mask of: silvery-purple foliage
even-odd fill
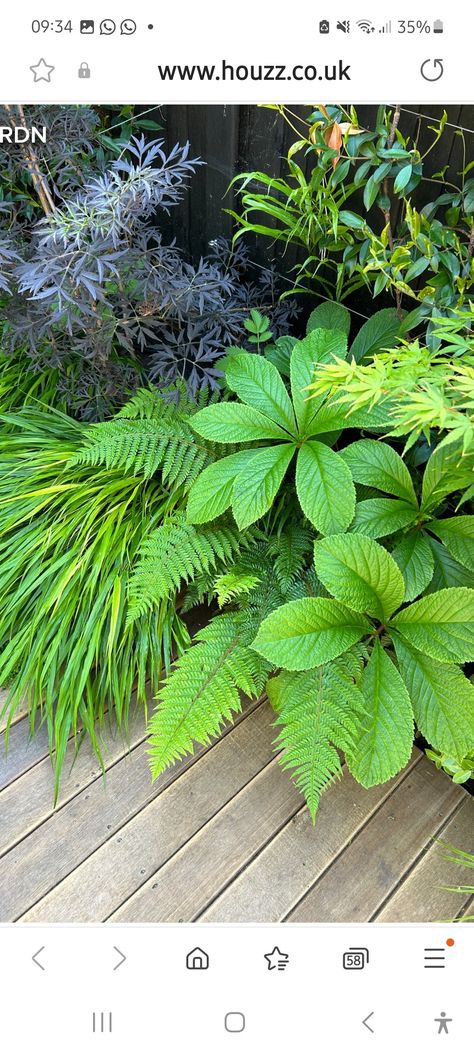
[[[216,387],[220,376],[217,363],[229,344],[245,341],[244,321],[251,306],[269,315],[275,337],[286,333],[295,306],[289,301],[279,304],[274,274],[264,271],[256,283],[245,280],[247,261],[243,249],[232,250],[220,240],[212,245],[212,253],[195,266],[186,261],[174,243],[164,244],[159,225],[160,211],[168,212],[181,198],[201,160],[189,157],[189,144],[164,151],[162,141],[147,142],[143,136],[131,138],[117,158],[94,172],[87,137],[95,126],[92,111],[88,111],[89,128],[82,126],[75,141],[81,138],[82,181],[77,177],[81,167],[68,150],[60,150],[43,173],[52,205],[41,219],[26,222],[18,197],[11,193],[0,213],[0,288],[2,295],[2,350],[26,349],[36,367],[59,366],[64,377],[75,376],[70,404],[98,399],[94,387],[116,388],[117,401],[126,396],[125,386],[146,374],[163,386],[183,378],[192,394],[205,386]],[[51,167],[56,174],[52,185],[47,181]],[[119,382],[123,362],[123,385]]]

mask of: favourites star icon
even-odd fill
[[[270,971],[276,969],[280,971],[284,971],[289,961],[289,955],[280,951],[278,947],[274,947],[273,952],[263,955],[268,964],[268,970]]]
[[[33,74],[35,83],[42,81],[49,83],[51,82],[51,76],[55,69],[55,67],[47,64],[45,60],[42,57],[37,64],[29,67]]]

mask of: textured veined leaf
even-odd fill
[[[472,472],[474,464],[474,454],[462,455],[462,448],[457,444],[445,445],[438,446],[428,460],[423,477],[421,507],[423,512],[431,511],[438,506],[446,496],[458,490],[467,487],[472,480]]]
[[[280,375],[275,366],[260,355],[244,353],[231,355],[225,366],[225,374],[228,387],[236,393],[242,401],[268,416],[293,435],[296,431],[296,422],[291,401]]]
[[[364,357],[375,354],[379,350],[396,346],[401,326],[401,322],[396,308],[386,308],[375,313],[360,329],[350,349],[349,358],[354,358],[356,362],[360,362]]]
[[[233,492],[232,505],[233,514],[239,529],[243,530],[260,518],[269,510],[277,493],[295,451],[294,444],[286,443],[261,449],[256,451],[249,467],[244,468],[236,478]]]
[[[350,331],[351,321],[350,313],[347,308],[337,302],[329,301],[325,301],[316,307],[311,313],[308,319],[307,326],[307,334],[317,329],[323,329],[343,332],[347,337]]]
[[[474,747],[474,686],[457,666],[440,663],[409,646],[406,641],[396,638],[394,642],[400,671],[412,701],[416,723],[422,734],[433,747],[460,760]]]
[[[350,469],[355,482],[373,487],[402,499],[418,509],[418,504],[411,476],[405,463],[395,450],[385,443],[370,439],[364,439],[353,443],[344,449],[341,455]]]
[[[429,528],[443,543],[449,552],[455,559],[469,570],[474,571],[474,515],[467,515],[439,520],[435,520],[429,523]]]
[[[359,687],[364,699],[366,715],[360,725],[358,740],[354,752],[347,751],[346,757],[349,769],[358,782],[367,788],[385,782],[397,774],[409,761],[413,745],[414,729],[413,712],[409,695],[400,673],[377,640],[373,651],[359,682]]]
[[[264,439],[288,439],[287,432],[264,414],[250,406],[234,402],[223,402],[205,407],[196,413],[190,420],[191,428],[204,438],[220,443],[246,442]]]
[[[460,586],[474,589],[474,572],[469,571],[456,560],[448,551],[445,546],[431,537],[429,537],[430,547],[432,551],[434,559],[434,573],[429,588],[429,592],[439,591],[445,588],[456,587]]]
[[[309,669],[334,659],[360,640],[371,628],[371,623],[367,619],[334,600],[316,597],[295,600],[283,605],[269,615],[262,623],[252,646],[263,656],[276,666],[292,670]]]
[[[398,499],[382,498],[371,498],[357,503],[353,520],[351,526],[350,531],[373,539],[388,536],[413,523],[416,518],[416,513],[412,505]]]
[[[434,568],[434,556],[428,538],[417,532],[410,533],[397,545],[392,554],[403,575],[405,583],[405,601],[412,601],[427,588],[433,576]]]
[[[337,398],[327,399],[323,396],[313,401],[318,405],[317,411],[308,426],[306,432],[307,437],[339,431],[350,428],[359,428],[379,432],[385,431],[393,426],[393,421],[390,415],[388,406],[384,404],[376,405],[372,408],[361,409],[350,412],[338,402]]]
[[[417,601],[398,613],[390,624],[415,648],[435,659],[444,663],[462,663],[474,660],[474,590],[466,588],[449,588],[428,595]]]
[[[301,341],[296,344],[292,351],[290,363],[290,375],[292,396],[300,437],[308,435],[311,423],[323,402],[324,398],[311,399],[307,389],[312,382],[315,365],[319,362],[330,360],[332,355],[344,358],[347,348],[347,339],[343,332],[318,329],[311,332]]]
[[[267,689],[270,700],[278,714],[277,724],[283,726],[276,743],[285,750],[280,759],[283,768],[291,770],[297,786],[303,794],[314,822],[322,793],[333,780],[343,774],[338,750],[348,751],[353,749],[358,726],[364,712],[363,697],[345,667],[345,658],[341,658],[310,671],[297,673],[285,671],[268,682]]]
[[[247,470],[252,459],[259,450],[254,449],[241,451],[224,458],[208,466],[200,475],[190,490],[187,508],[187,514],[188,522],[198,524],[209,522],[224,513],[231,505],[235,480],[241,470]]]
[[[337,599],[355,611],[367,613],[381,620],[386,620],[404,601],[404,583],[401,571],[390,554],[381,546],[369,538],[346,534],[322,539],[315,542],[314,551],[315,566],[318,576],[328,591]]]
[[[296,489],[303,512],[319,532],[326,535],[345,531],[350,524],[354,514],[356,495],[350,472],[339,455],[323,443],[315,441],[308,441],[302,445],[298,453],[296,471]]]

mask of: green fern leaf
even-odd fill
[[[150,722],[150,764],[154,780],[168,766],[185,755],[193,752],[194,743],[208,745],[220,732],[225,721],[241,710],[241,693],[257,698],[262,691],[269,668],[249,647],[249,641],[255,630],[247,614],[226,614],[217,617],[194,637],[195,643],[179,660],[159,695],[157,708]]]
[[[241,549],[243,543],[248,544],[248,538],[243,541],[235,527],[220,525],[196,527],[186,522],[185,514],[176,514],[146,537],[141,546],[138,559],[129,583],[129,602],[128,619],[130,623],[151,609],[180,588],[182,584],[192,581],[197,574],[215,569],[221,564],[232,562]]]
[[[342,770],[338,749],[349,751],[354,748],[358,725],[364,714],[364,699],[350,674],[350,666],[345,657],[304,673],[284,672],[270,681],[267,688],[269,697],[278,714],[277,725],[283,725],[276,744],[284,750],[280,762],[283,768],[292,770],[295,781],[305,798],[314,823],[321,794],[334,779],[341,776]]]
[[[274,558],[273,567],[277,578],[284,592],[288,590],[294,581],[301,573],[304,567],[306,559],[312,548],[312,536],[309,531],[294,523],[285,531],[270,540],[269,545],[269,553]]]
[[[233,600],[246,596],[260,583],[261,579],[255,575],[248,574],[235,570],[219,576],[214,583],[214,591],[217,598],[219,608],[221,608]]]
[[[164,416],[162,420],[117,418],[112,421],[91,426],[87,433],[84,446],[68,463],[69,467],[79,464],[96,466],[103,463],[108,468],[121,468],[138,476],[149,478],[161,469],[164,482],[169,486],[178,487],[183,484],[188,490],[197,477],[213,458],[212,448],[196,438],[186,421]]]

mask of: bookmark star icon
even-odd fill
[[[289,962],[289,955],[280,951],[276,945],[271,953],[265,954],[264,957],[268,964],[268,970],[278,969],[280,971],[284,971]]]
[[[37,83],[43,81],[50,83],[51,81],[51,76],[55,69],[55,67],[47,64],[43,57],[41,58],[37,64],[30,67],[30,69],[34,75],[34,82]]]

